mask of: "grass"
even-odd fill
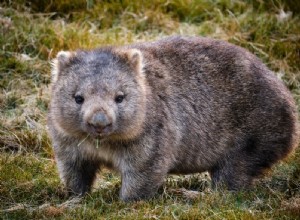
[[[46,218],[81,219],[232,219],[300,219],[300,149],[286,161],[275,166],[267,177],[259,181],[252,190],[235,193],[219,190],[211,191],[209,177],[205,174],[181,176],[170,176],[156,197],[151,200],[128,204],[120,202],[118,195],[120,184],[119,176],[106,170],[98,176],[94,191],[80,201],[68,203],[58,176],[50,141],[46,129],[46,117],[49,98],[50,67],[49,62],[61,50],[73,50],[79,48],[93,48],[109,44],[120,45],[134,42],[158,39],[164,36],[176,34],[209,36],[214,38],[223,39],[246,48],[259,57],[281,78],[292,92],[297,103],[300,108],[300,4],[295,1],[275,1],[207,0],[133,1],[129,0],[109,1],[75,0],[72,4],[67,1],[8,0],[0,3],[0,183],[0,219],[42,219]]]

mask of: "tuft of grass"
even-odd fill
[[[202,36],[207,36],[228,41],[248,49],[262,59],[288,87],[292,91],[300,111],[300,9],[297,1],[285,0],[268,1],[252,0],[169,0],[137,1],[125,0],[109,1],[91,0],[57,1],[19,0],[13,1],[5,0],[0,3],[0,188],[0,219],[62,219],[143,219],[269,219],[299,219],[300,185],[300,148],[285,162],[277,165],[265,179],[258,181],[256,187],[249,191],[235,192],[211,190],[209,177],[205,174],[180,176],[169,176],[157,195],[149,201],[126,204],[119,200],[118,193],[120,186],[120,179],[118,175],[107,170],[100,173],[92,192],[80,201],[68,201],[65,195],[56,170],[56,166],[46,128],[46,117],[49,100],[50,67],[49,62],[61,50],[74,50],[78,48],[93,48],[109,44],[120,45],[136,42],[153,40],[175,34]]]

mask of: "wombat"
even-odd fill
[[[199,37],[172,36],[155,42],[149,42],[117,47],[112,46],[91,50],[80,50],[73,52],[60,51],[53,63],[52,72],[52,96],[48,118],[48,124],[60,176],[70,193],[76,195],[83,195],[90,190],[98,170],[104,165],[119,171],[122,181],[120,194],[121,200],[128,201],[150,198],[156,193],[168,173],[179,174],[187,174],[206,171],[210,173],[213,187],[222,186],[230,190],[236,190],[247,188],[271,166],[288,155],[298,144],[299,137],[296,106],[290,93],[281,81],[256,57],[244,49],[222,41]]]

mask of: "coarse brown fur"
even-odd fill
[[[48,124],[60,175],[67,188],[74,194],[81,195],[89,191],[98,170],[104,165],[119,171],[122,178],[120,197],[125,201],[137,200],[151,197],[161,185],[168,173],[190,173],[210,171],[214,187],[221,184],[230,189],[240,189],[248,186],[267,169],[286,156],[297,146],[299,138],[296,106],[290,93],[283,84],[258,58],[241,48],[222,41],[205,38],[176,36],[153,42],[143,43],[120,47],[106,47],[90,51],[62,52],[58,54],[53,66],[52,97],[48,119]]]

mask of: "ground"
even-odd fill
[[[65,194],[57,172],[53,153],[46,126],[46,117],[49,100],[50,62],[59,50],[74,50],[78,48],[93,48],[110,44],[119,45],[156,39],[175,34],[206,36],[225,40],[248,49],[262,59],[286,85],[291,91],[299,107],[300,105],[300,5],[297,1],[223,0],[155,0],[151,1],[125,0],[88,0],[60,1],[18,0],[14,1],[4,0],[0,4],[0,219],[46,219],[50,218],[77,219],[263,219],[300,219],[300,147],[286,160],[276,165],[263,179],[259,180],[254,188],[248,191],[232,192],[221,190],[211,190],[211,183],[208,174],[185,176],[169,176],[159,193],[152,200],[126,204],[118,199],[118,191],[120,187],[120,176],[107,170],[99,174],[93,191],[80,201],[69,201]]]

